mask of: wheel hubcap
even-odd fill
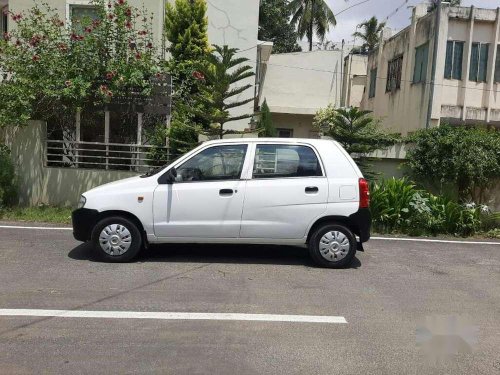
[[[101,249],[109,255],[113,256],[117,256],[122,255],[127,252],[131,245],[132,239],[130,231],[124,226],[120,224],[112,224],[105,227],[100,234],[99,238],[99,242]]]
[[[344,233],[337,231],[331,231],[324,234],[320,240],[319,247],[320,252],[323,257],[327,260],[331,262],[337,262],[345,258],[349,252],[350,248],[350,242],[348,238]]]

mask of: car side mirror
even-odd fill
[[[166,183],[171,185],[172,184],[174,183],[177,176],[177,172],[175,168],[173,166],[167,173],[166,179]]]

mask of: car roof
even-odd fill
[[[330,139],[321,139],[299,138],[264,138],[236,138],[222,139],[212,140],[204,142],[206,144],[220,144],[243,143],[256,143],[254,142],[263,143],[286,143],[290,144],[297,143],[304,143],[313,145],[318,144],[323,144],[329,142],[334,142]]]

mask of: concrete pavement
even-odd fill
[[[137,262],[129,264],[96,263],[90,256],[89,247],[72,240],[71,231],[0,228],[0,309],[35,309],[93,311],[271,314],[345,317],[347,324],[280,322],[74,318],[23,316],[0,316],[0,373],[133,373],[228,374],[500,374],[500,246],[489,244],[436,243],[376,240],[369,242],[349,270],[315,269],[304,248],[262,246],[176,245],[156,246],[142,254]],[[451,353],[441,355],[442,346],[452,347]]]

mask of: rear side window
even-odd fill
[[[310,177],[323,176],[320,163],[313,149],[307,146],[293,145],[258,145],[256,149],[256,154],[254,163],[253,176],[254,179],[265,178],[302,177]]]

